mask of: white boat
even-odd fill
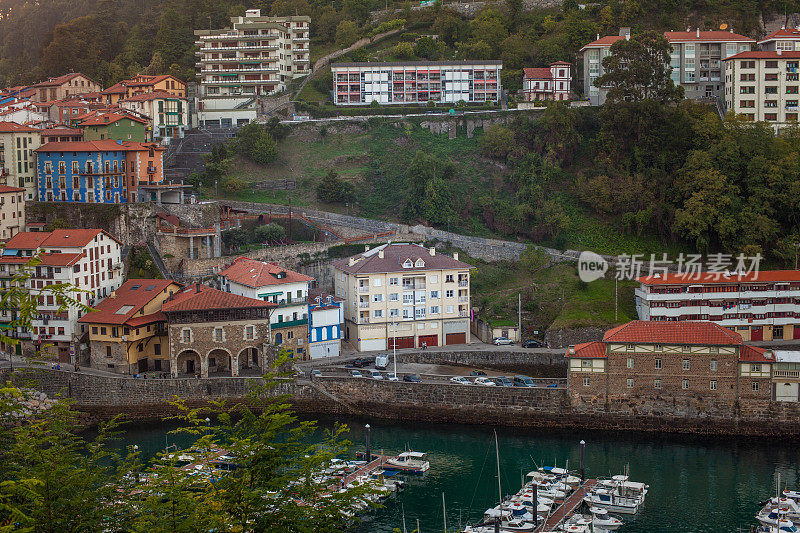
[[[623,525],[622,521],[609,515],[607,510],[603,508],[593,507],[589,509],[592,516],[592,523],[593,533],[606,533],[615,531]]]
[[[785,498],[787,498],[800,502],[800,491],[795,491],[788,489],[784,489],[782,493]]]
[[[427,453],[410,451],[408,452],[402,452],[396,457],[388,459],[383,469],[391,470],[396,469],[416,473],[424,473],[430,468],[430,464],[427,460]]]
[[[625,514],[635,514],[638,510],[643,500],[637,497],[625,497],[617,495],[610,489],[596,489],[585,496],[584,500],[589,506],[604,508],[611,512]]]
[[[484,513],[484,523],[492,524],[499,519],[501,528],[511,531],[534,531],[537,526],[533,523],[515,517],[511,509],[498,506],[497,507],[489,509]]]
[[[575,513],[565,520],[561,526],[561,529],[564,530],[572,526],[589,526],[592,524],[592,520],[591,516]]]
[[[757,533],[796,533],[800,532],[800,530],[789,520],[781,520],[779,524],[773,525],[761,526],[757,529]]]
[[[790,520],[789,513],[782,508],[769,510],[763,508],[756,517],[761,524],[769,526],[773,526],[777,525],[778,521],[783,521]]]

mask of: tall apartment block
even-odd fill
[[[336,63],[332,65],[334,101],[337,105],[362,105],[377,102],[381,104],[425,104],[430,101],[449,103],[455,103],[462,100],[469,103],[481,103],[489,101],[499,101],[502,91],[500,76],[502,68],[502,61],[411,61],[407,62],[372,62]]]
[[[195,30],[198,60],[196,64],[200,80],[198,111],[200,127],[230,127],[245,124],[256,118],[258,97],[274,94],[285,90],[293,79],[309,74],[309,34],[310,16],[273,17],[261,16],[260,9],[249,9],[243,17],[232,17],[232,27],[218,30]]]
[[[692,31],[688,30],[680,32],[664,32],[664,36],[672,46],[670,58],[671,76],[674,83],[684,88],[685,97],[690,99],[713,98],[724,98],[724,60],[739,53],[751,50],[757,41],[753,39],[727,31]],[[584,92],[591,105],[602,105],[606,98],[606,89],[594,86],[595,80],[604,74],[602,60],[611,53],[609,48],[619,40],[630,38],[630,28],[621,28],[619,35],[602,37],[584,46],[581,50],[584,60]]]
[[[751,51],[738,54],[725,60],[726,66],[725,103],[727,112],[734,112],[751,121],[766,121],[776,128],[797,123],[800,98],[800,51],[784,51],[779,49],[774,51]]]

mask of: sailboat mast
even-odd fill
[[[495,429],[494,433],[496,446],[496,451],[497,473],[498,487],[499,503],[502,503],[503,499],[501,485],[500,471],[499,456],[499,448],[497,434]]]
[[[445,494],[446,493],[442,492],[443,510],[443,519],[444,533],[447,533],[446,511],[445,497]]]

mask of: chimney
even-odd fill
[[[381,248],[378,252],[378,257],[379,259],[383,259],[384,257],[384,252]]]
[[[575,354],[575,346],[573,345],[569,345],[568,348],[568,354],[573,355]]]
[[[348,261],[349,266],[353,266],[355,263],[355,259],[352,257],[350,257]]]
[[[631,36],[629,35],[631,34],[627,34],[626,36],[625,34],[625,40],[629,41]]]
[[[687,33],[691,31],[691,28],[689,27],[687,27],[686,31]]]
[[[365,245],[365,252],[369,251],[370,250],[370,246],[369,245]]]
[[[459,260],[459,256],[458,252],[454,252],[453,255],[454,260]]]
[[[196,283],[196,293],[200,294],[200,283]]]
[[[430,247],[429,251],[431,256],[435,256],[436,251],[435,247]]]
[[[599,40],[600,38],[600,36],[598,32],[596,35],[596,40]]]
[[[699,26],[696,30],[696,35],[698,39],[700,36],[700,29]]]

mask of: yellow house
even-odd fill
[[[171,75],[149,75],[139,74],[130,79],[121,81],[105,90],[100,93],[106,103],[110,105],[117,105],[120,100],[130,98],[139,94],[143,94],[159,92],[164,92],[179,98],[187,98],[187,84]]]
[[[88,325],[90,350],[89,363],[91,367],[126,374],[133,374],[149,371],[169,371],[169,349],[166,322],[166,317],[161,311],[162,304],[181,289],[181,285],[171,280],[132,279],[127,281],[109,296],[95,306],[95,310],[83,316],[78,322]]]

